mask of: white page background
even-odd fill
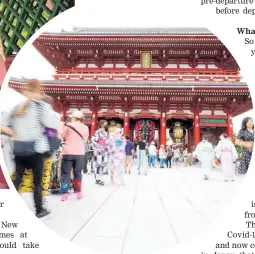
[[[249,85],[251,94],[255,95],[254,85],[255,81],[254,68],[255,58],[250,57],[250,49],[255,49],[255,46],[244,46],[244,38],[248,36],[237,36],[236,27],[248,27],[252,28],[254,24],[254,17],[241,15],[236,16],[226,15],[223,16],[215,15],[215,6],[200,7],[200,1],[194,0],[183,1],[179,0],[173,1],[135,1],[131,0],[127,1],[115,1],[111,0],[105,1],[76,0],[76,7],[50,22],[37,32],[27,44],[31,44],[34,39],[49,26],[59,26],[63,20],[72,20],[75,26],[98,27],[178,27],[206,27],[216,34],[219,38],[228,48],[236,59],[242,70],[242,73]],[[238,195],[233,201],[232,206],[227,207],[221,215],[213,221],[206,231],[195,237],[188,243],[184,245],[180,245],[170,250],[162,250],[161,253],[214,253],[216,241],[222,243],[230,241],[226,236],[227,231],[240,232],[245,231],[244,214],[245,210],[251,210],[250,203],[254,196],[255,188],[254,158],[252,158],[249,172]],[[33,250],[23,249],[5,249],[2,253],[51,253],[55,252],[72,253],[79,251],[83,253],[95,253],[94,251],[79,247],[65,240],[49,229],[39,220],[34,217],[32,213],[26,206],[14,189],[10,179],[7,177],[8,182],[11,187],[12,191],[4,190],[0,191],[1,201],[6,201],[6,208],[0,210],[1,220],[7,220],[20,223],[20,229],[15,232],[28,232],[29,236],[28,241],[36,241],[40,243],[40,249]],[[25,57],[25,46],[18,55],[16,59],[22,58],[28,61]],[[8,172],[5,166],[1,152],[0,159],[5,175],[8,176]],[[235,242],[251,242],[253,239],[240,239]],[[4,87],[7,87],[7,81],[10,76],[9,71],[5,80]],[[231,250],[218,250],[218,252],[231,252]],[[240,249],[235,251],[237,254],[243,250]]]

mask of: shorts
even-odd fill
[[[175,160],[176,164],[178,162],[180,162],[180,157],[176,157]]]

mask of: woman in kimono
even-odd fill
[[[126,141],[125,143],[125,138],[122,134],[122,126],[118,124],[117,123],[115,131],[114,131],[112,135],[113,137],[113,144],[110,149],[111,159],[112,157],[112,163],[111,165],[112,169],[111,182],[114,184],[117,178],[119,180],[121,184],[124,184],[125,166],[125,147]]]
[[[252,154],[254,139],[254,124],[252,118],[248,117],[247,117],[243,119],[242,124],[241,130],[239,132],[237,138],[234,145],[238,145],[242,147],[242,152],[241,156],[240,165],[238,169],[238,173],[241,174],[246,174],[248,170]]]
[[[215,147],[215,152],[217,159],[220,159],[221,161],[222,168],[225,181],[234,181],[235,170],[234,165],[238,157],[238,155],[235,147],[233,143],[229,140],[227,135],[226,134],[222,134],[220,137],[220,140],[216,148]]]
[[[114,121],[110,121],[110,124],[108,129],[108,133],[109,151],[109,155],[107,167],[107,170],[110,176],[111,185],[112,184],[114,184],[114,169],[115,165],[114,160],[115,144],[115,132],[117,128],[117,123]]]
[[[104,182],[102,181],[102,177],[106,168],[108,161],[109,151],[108,130],[108,122],[105,120],[100,120],[99,123],[99,128],[91,139],[93,149],[94,153],[94,162],[93,162],[95,178],[96,182],[95,183],[99,185],[104,185]]]
[[[198,144],[194,153],[197,156],[201,163],[203,171],[204,171],[204,180],[208,180],[209,178],[209,174],[212,169],[212,161],[214,157],[214,152],[212,144],[209,141],[208,143],[207,136],[205,135],[202,137],[202,141]]]

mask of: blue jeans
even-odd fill
[[[149,155],[149,160],[148,164],[149,162],[149,167],[153,166],[154,167],[155,167],[155,163],[156,157],[157,156]]]
[[[160,167],[164,167],[165,159],[164,158],[160,158]]]

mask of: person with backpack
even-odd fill
[[[63,137],[65,141],[62,154],[61,173],[61,201],[66,201],[68,198],[68,191],[71,171],[73,168],[74,182],[74,189],[78,199],[82,199],[82,172],[84,168],[85,156],[85,144],[89,136],[89,130],[87,126],[83,122],[83,113],[80,111],[75,111],[71,116],[72,119],[71,123],[67,124],[64,128]]]
[[[166,151],[167,155],[166,162],[167,168],[171,168],[172,166],[173,151],[172,146],[167,146],[167,150]]]
[[[8,136],[12,137],[13,153],[15,157],[15,174],[14,185],[17,191],[18,191],[22,181],[24,173],[26,169],[31,169],[34,176],[34,199],[36,211],[36,215],[39,219],[51,213],[43,207],[42,183],[43,171],[43,164],[46,152],[50,151],[50,146],[48,138],[45,134],[47,128],[58,130],[60,126],[60,121],[56,115],[45,102],[42,101],[44,96],[41,92],[40,81],[33,79],[26,84],[23,93],[26,98],[26,101],[21,103],[10,112],[1,126],[7,134]]]

